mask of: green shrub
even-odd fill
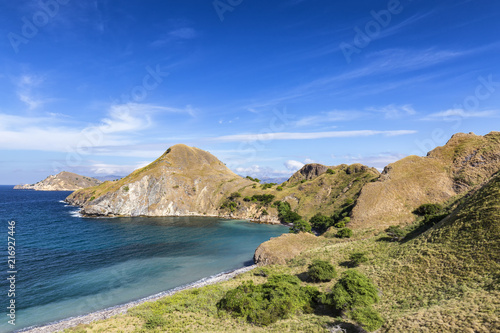
[[[330,217],[325,216],[320,213],[318,213],[312,217],[309,221],[309,222],[314,229],[321,233],[325,232],[331,225],[332,221]]]
[[[250,180],[255,182],[260,183],[260,180],[257,178],[253,178],[249,176],[246,176],[246,178]]]
[[[338,229],[342,228],[345,228],[346,225],[344,221],[339,221],[341,222],[337,222],[334,226],[336,227],[334,228],[340,228]]]
[[[229,199],[232,200],[236,199],[237,198],[241,197],[241,193],[237,192],[234,192],[230,194]]]
[[[253,199],[249,196],[245,196],[243,199],[243,201],[248,202],[252,200]]]
[[[380,316],[371,306],[379,301],[379,298],[377,289],[370,279],[353,269],[349,269],[343,273],[341,278],[334,286],[330,295],[331,303],[336,310],[344,313],[370,331],[380,328],[383,324],[383,320]]]
[[[361,252],[353,252],[355,253],[351,253],[349,257],[350,264],[354,267],[359,266],[360,264],[365,262],[368,261],[368,258],[365,253]]]
[[[281,186],[277,186],[276,190],[278,191],[282,191],[283,189],[283,187]]]
[[[93,196],[88,200],[91,201],[95,200],[95,196]]]
[[[443,207],[441,205],[437,204],[423,204],[413,211],[414,214],[421,216],[435,215],[442,211]]]
[[[392,241],[398,241],[402,240],[405,236],[406,234],[404,230],[399,226],[390,226],[390,227],[385,230],[385,231]]]
[[[362,325],[368,332],[374,331],[380,328],[384,324],[384,320],[378,312],[371,307],[361,307],[359,308],[355,308],[350,311],[350,317],[354,320]]]
[[[252,201],[260,202],[264,204],[264,205],[268,205],[269,204],[274,200],[275,196],[271,194],[264,194],[260,195],[254,195],[251,197]]]
[[[129,186],[124,186],[123,189],[124,192],[128,192],[129,190]]]
[[[337,275],[336,270],[332,264],[326,261],[320,260],[314,260],[308,267],[308,271],[307,273],[310,279],[314,282],[327,282],[333,280]]]
[[[244,318],[251,323],[262,326],[266,326],[275,322],[280,319],[284,319],[289,317],[299,311],[309,313],[313,312],[320,291],[313,287],[304,287],[300,285],[300,281],[297,277],[288,275],[277,275],[270,277],[266,283],[259,285],[254,285],[252,281],[246,282],[236,288],[229,291],[226,294],[217,304],[218,309],[227,311],[234,317]]]
[[[269,215],[269,214],[266,209],[263,209],[261,215],[264,216]]]
[[[347,228],[342,228],[340,229],[339,229],[336,235],[336,237],[341,238],[348,238],[352,237],[353,233],[353,231],[351,229]]]
[[[291,211],[291,207],[289,203],[285,201],[278,201],[274,203],[278,211],[278,216],[281,222],[284,223],[289,224],[293,224],[297,221],[302,219],[302,218],[298,213]]]
[[[235,212],[238,204],[236,202],[228,200],[226,200],[221,206],[220,208],[223,209],[228,209],[232,212]]]
[[[290,233],[310,232],[311,232],[311,225],[307,222],[301,219],[297,220],[298,221],[293,222],[293,226],[290,229]]]
[[[329,168],[330,169],[327,169],[326,173],[329,174],[333,174],[331,175],[335,174],[335,171],[333,169]]]
[[[302,182],[300,183],[304,183],[308,180],[304,179],[300,181]]]
[[[267,190],[265,189],[271,188],[275,185],[278,185],[275,183],[265,183],[267,184],[262,184],[261,187],[263,190]]]

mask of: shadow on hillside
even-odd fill
[[[308,276],[307,272],[303,272],[295,275],[303,282],[308,282],[309,280],[309,274]]]
[[[410,231],[401,241],[401,243],[405,243],[416,238],[417,237],[433,227],[438,223],[448,216],[450,214],[439,214],[441,215],[436,215],[428,216],[422,221],[420,223],[416,228]]]
[[[332,323],[328,325],[328,328],[329,332],[336,333],[369,333],[361,327],[350,323],[338,322],[338,321]]]
[[[339,266],[345,267],[348,268],[353,268],[357,266],[351,261],[345,261],[340,263],[339,262]]]

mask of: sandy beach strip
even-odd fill
[[[92,313],[85,315],[74,317],[37,327],[29,327],[15,332],[46,333],[56,332],[82,324],[87,324],[96,321],[110,318],[119,314],[126,313],[128,309],[137,306],[146,302],[150,302],[158,300],[165,297],[173,295],[178,292],[185,290],[198,288],[229,280],[240,274],[247,272],[256,268],[258,265],[252,265],[229,272],[221,273],[217,275],[202,279],[193,283],[176,288],[147,297],[142,299]]]

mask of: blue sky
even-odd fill
[[[491,0],[447,1],[349,1],[303,0],[263,1],[251,0],[181,1],[107,1],[43,0],[39,1],[3,1],[0,6],[0,184],[32,183],[63,170],[71,171],[90,176],[112,174],[124,175],[154,160],[173,144],[183,143],[210,151],[240,175],[286,177],[306,163],[317,162],[329,165],[362,163],[379,168],[410,154],[424,155],[431,149],[445,143],[455,132],[472,132],[483,135],[500,128],[500,19],[500,2]]]

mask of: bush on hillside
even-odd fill
[[[310,286],[306,287],[300,286],[301,282],[297,277],[288,275],[276,275],[270,277],[266,283],[259,285],[254,285],[252,281],[244,283],[236,288],[229,291],[226,294],[217,304],[218,309],[227,311],[234,317],[244,318],[250,323],[261,326],[266,326],[275,322],[280,319],[285,319],[298,312],[312,313],[316,304],[316,300],[320,293],[316,288]]]
[[[278,211],[278,216],[281,222],[282,223],[289,224],[293,224],[298,221],[302,219],[301,215],[295,212],[291,211],[291,207],[289,203],[285,201],[278,201],[274,203],[274,204]]]
[[[441,212],[443,208],[441,205],[437,204],[423,204],[413,211],[413,213],[420,216],[424,216],[435,215]]]
[[[254,195],[251,197],[251,201],[264,203],[264,205],[268,205],[269,204],[274,200],[275,196],[271,194],[263,194],[261,195]]]
[[[383,320],[379,314],[371,306],[378,302],[379,298],[377,289],[370,279],[353,269],[350,269],[342,273],[342,276],[334,286],[330,295],[331,303],[336,310],[346,315],[354,320],[370,331],[376,330],[382,326]]]
[[[317,230],[320,234],[326,231],[332,224],[332,220],[328,217],[321,214],[322,213],[318,213],[312,217],[309,222],[313,228]]]
[[[308,271],[307,273],[310,279],[314,282],[327,282],[333,280],[337,275],[336,270],[332,264],[326,261],[320,260],[314,260],[308,267]]]
[[[312,229],[310,224],[307,222],[301,219],[300,219],[294,222],[292,227],[290,227],[290,233],[310,232],[311,232]]]
[[[402,240],[405,236],[406,234],[404,230],[399,226],[390,226],[390,227],[385,230],[385,231],[392,241],[398,241]]]
[[[353,231],[351,229],[347,228],[342,228],[340,229],[339,229],[336,235],[336,237],[341,238],[348,238],[352,237],[353,233]]]

